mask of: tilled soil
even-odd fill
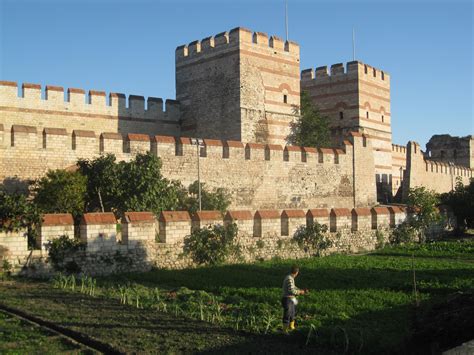
[[[268,336],[246,333],[224,328],[205,322],[175,316],[171,314],[121,305],[118,301],[101,297],[91,297],[75,292],[69,292],[53,288],[46,283],[19,281],[0,282],[0,304],[32,315],[41,320],[53,323],[62,329],[71,330],[82,335],[87,339],[108,345],[112,351],[119,353],[278,353],[314,353],[316,349],[304,347],[304,339],[297,336],[272,335]]]

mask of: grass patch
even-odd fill
[[[428,309],[436,302],[442,302],[450,294],[474,289],[474,243],[470,241],[433,243],[421,245],[417,244],[386,248],[365,256],[352,256],[336,255],[327,257],[285,261],[277,260],[248,265],[229,265],[181,270],[155,270],[147,273],[118,275],[99,280],[99,284],[106,288],[117,284],[127,284],[146,289],[175,290],[181,287],[204,291],[237,312],[223,313],[226,317],[224,324],[234,326],[241,316],[248,318],[257,315],[257,326],[248,330],[261,332],[266,330],[264,318],[267,313],[274,319],[271,329],[276,331],[281,313],[279,302],[281,282],[292,264],[296,262],[300,265],[301,273],[297,280],[297,285],[302,288],[308,288],[312,291],[308,296],[300,297],[299,314],[300,335],[307,337],[310,329],[316,330],[316,336],[311,336],[308,342],[343,351],[381,352],[388,349],[392,351],[404,351],[404,345],[410,338],[418,312]],[[413,265],[416,272],[418,297],[422,305],[416,309],[413,288]],[[173,303],[183,307],[190,302],[181,302],[178,297]],[[189,315],[194,316],[191,308]]]
[[[329,257],[294,260],[275,260],[253,264],[227,265],[181,270],[155,270],[145,273],[130,273],[96,279],[57,278],[54,284],[14,283],[15,287],[0,287],[0,298],[10,306],[20,308],[97,338],[125,352],[147,352],[151,351],[172,352],[226,352],[345,353],[406,353],[421,343],[418,353],[423,353],[436,338],[430,334],[445,334],[440,347],[444,349],[456,345],[464,339],[450,334],[462,334],[455,326],[469,327],[474,317],[470,299],[452,295],[465,295],[474,288],[474,258],[472,241],[456,242],[452,241],[421,245],[415,244],[381,249],[372,254],[355,256],[334,255]],[[298,263],[301,270],[296,285],[312,290],[309,295],[300,297],[298,321],[298,331],[288,338],[278,335],[281,314],[280,301],[282,280],[293,263]],[[416,272],[418,308],[413,290],[413,267]],[[445,310],[450,326],[443,328],[445,317],[440,315],[439,309]],[[436,324],[435,330],[423,328],[429,323]],[[462,311],[454,312],[459,308],[453,298],[462,303]]]

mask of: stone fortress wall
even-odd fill
[[[354,132],[345,142],[343,149],[286,146],[205,139],[199,151],[200,179],[210,188],[225,187],[232,195],[232,208],[279,208],[350,207],[370,206],[375,204],[375,185],[372,174],[373,164],[370,140]],[[162,172],[165,177],[179,180],[186,186],[197,180],[198,151],[189,138],[157,135],[131,134],[124,135],[114,132],[97,133],[93,131],[35,127],[15,124],[0,131],[0,180],[14,184],[16,179],[27,180],[41,177],[50,169],[62,169],[74,166],[78,159],[90,159],[110,152],[120,160],[130,160],[138,152],[151,152],[162,159]]]
[[[447,192],[452,190],[455,186],[458,179],[465,185],[469,184],[470,179],[474,177],[474,170],[468,167],[451,164],[445,162],[428,159],[422,150],[419,144],[415,142],[409,142],[407,146],[407,167],[405,173],[403,185],[403,191],[405,198],[410,187],[423,186],[438,192]]]
[[[360,62],[333,65],[329,74],[326,66],[303,71],[299,79],[299,46],[293,42],[239,28],[176,48],[176,70],[177,100],[165,100],[148,97],[146,108],[144,97],[110,93],[108,101],[104,92],[69,89],[47,85],[44,91],[37,84],[22,84],[19,95],[18,84],[11,82],[0,82],[0,179],[6,183],[38,178],[49,169],[66,168],[74,165],[78,158],[93,158],[102,153],[115,153],[118,159],[129,159],[138,151],[151,151],[162,159],[164,176],[180,180],[186,185],[197,179],[197,148],[191,145],[189,137],[205,138],[205,146],[201,150],[202,181],[210,187],[227,187],[233,196],[233,208],[245,209],[272,208],[358,207],[389,201],[391,197],[419,184],[433,187],[439,192],[448,192],[458,175],[466,184],[473,175],[472,165],[467,170],[460,166],[450,165],[449,179],[445,176],[432,181],[438,163],[425,154],[414,155],[408,147],[391,144],[390,75]],[[286,146],[286,137],[298,109],[300,87],[310,91],[314,101],[331,120],[336,148]]]
[[[110,93],[108,100],[104,92],[69,89],[47,85],[44,91],[37,84],[22,84],[20,92],[15,82],[0,82],[0,182],[12,190],[20,186],[22,181],[40,178],[50,169],[70,168],[81,158],[90,159],[106,153],[114,153],[118,160],[130,160],[139,152],[150,152],[161,158],[163,176],[179,180],[186,186],[197,180],[197,168],[199,160],[202,181],[210,188],[224,187],[232,194],[231,210],[223,220],[214,213],[191,216],[185,212],[164,212],[157,223],[152,216],[132,212],[124,217],[121,237],[116,236],[116,221],[112,214],[87,214],[81,224],[80,234],[87,247],[81,262],[87,272],[111,272],[110,264],[99,265],[104,258],[126,257],[128,269],[144,270],[154,265],[172,268],[190,266],[190,261],[180,257],[183,239],[196,226],[234,221],[238,224],[246,259],[309,255],[290,246],[290,240],[298,226],[308,224],[315,219],[331,228],[329,234],[335,243],[334,251],[352,252],[373,249],[377,242],[377,229],[387,237],[391,229],[405,218],[405,212],[394,207],[371,207],[380,202],[389,202],[388,194],[401,197],[412,187],[425,186],[438,192],[450,191],[458,178],[466,185],[474,175],[472,137],[443,157],[440,146],[432,143],[429,154],[423,153],[417,143],[410,141],[406,147],[391,143],[390,75],[360,62],[332,65],[330,74],[325,66],[299,74],[299,45],[290,41],[284,42],[277,37],[238,28],[176,48],[176,77],[177,101],[152,98],[138,96]],[[335,147],[298,147],[285,144],[298,111],[300,90],[309,90],[313,100],[331,120]],[[44,249],[28,251],[23,233],[0,234],[0,256],[21,265],[30,263],[33,256],[41,258],[46,255]],[[43,242],[64,234],[73,235],[71,218],[64,216],[46,216],[41,230]],[[200,148],[192,144],[190,137],[204,139]]]

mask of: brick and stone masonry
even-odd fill
[[[149,151],[163,159],[163,176],[179,180],[188,185],[197,179],[197,155],[189,137],[204,138],[204,145],[200,151],[203,181],[211,188],[228,187],[234,200],[231,208],[236,210],[368,207],[378,202],[390,202],[392,195],[403,196],[409,188],[421,185],[443,192],[449,191],[458,177],[466,184],[473,175],[472,138],[431,141],[430,155],[414,150],[414,141],[406,147],[392,144],[390,94],[390,76],[387,72],[358,61],[305,70],[300,73],[300,49],[297,43],[240,27],[176,48],[176,100],[112,93],[74,88],[64,89],[58,86],[0,81],[0,180],[10,189],[25,188],[27,181],[43,176],[50,169],[61,169],[73,166],[79,158],[91,159],[106,153],[116,154],[118,160],[130,160],[136,153]],[[335,147],[296,147],[287,144],[292,124],[299,114],[300,90],[307,90],[324,115],[330,116]]]
[[[218,224],[236,223],[239,228],[237,240],[241,246],[243,260],[248,262],[277,256],[287,258],[305,257],[310,255],[292,242],[292,237],[297,229],[315,221],[327,222],[332,226],[327,235],[335,244],[328,252],[354,252],[374,249],[377,242],[375,235],[377,229],[387,239],[392,228],[406,219],[406,211],[399,207],[390,209],[370,209],[365,208],[347,209],[276,210],[242,211],[228,211],[223,219],[221,212],[207,211],[191,216],[188,212],[178,211],[163,211],[157,220],[151,212],[127,212],[122,219],[122,240],[116,240],[117,222],[112,213],[86,213],[79,224],[80,240],[87,246],[83,252],[78,252],[77,258],[73,259],[85,272],[93,274],[104,274],[123,271],[144,271],[154,266],[172,269],[195,266],[190,258],[183,255],[183,242],[199,221],[200,228]],[[63,235],[74,236],[74,226],[72,216],[67,214],[49,214],[44,216],[41,231],[42,247],[37,250],[28,250],[25,232],[10,234],[0,233],[0,247],[1,257],[8,260],[17,267],[34,262],[42,264],[37,270],[46,271],[49,264],[45,264],[48,250],[42,246],[47,242]]]

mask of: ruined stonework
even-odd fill
[[[433,135],[426,145],[426,153],[429,158],[439,161],[451,164],[465,166],[465,167],[474,168],[474,137],[471,135],[463,137],[453,137],[447,134],[443,135]]]
[[[181,104],[183,124],[182,129],[183,135],[219,139],[238,140],[252,142],[285,144],[289,131],[290,124],[297,116],[300,97],[299,62],[299,46],[295,43],[259,32],[254,33],[244,28],[238,28],[182,46],[176,48],[176,96]]]

